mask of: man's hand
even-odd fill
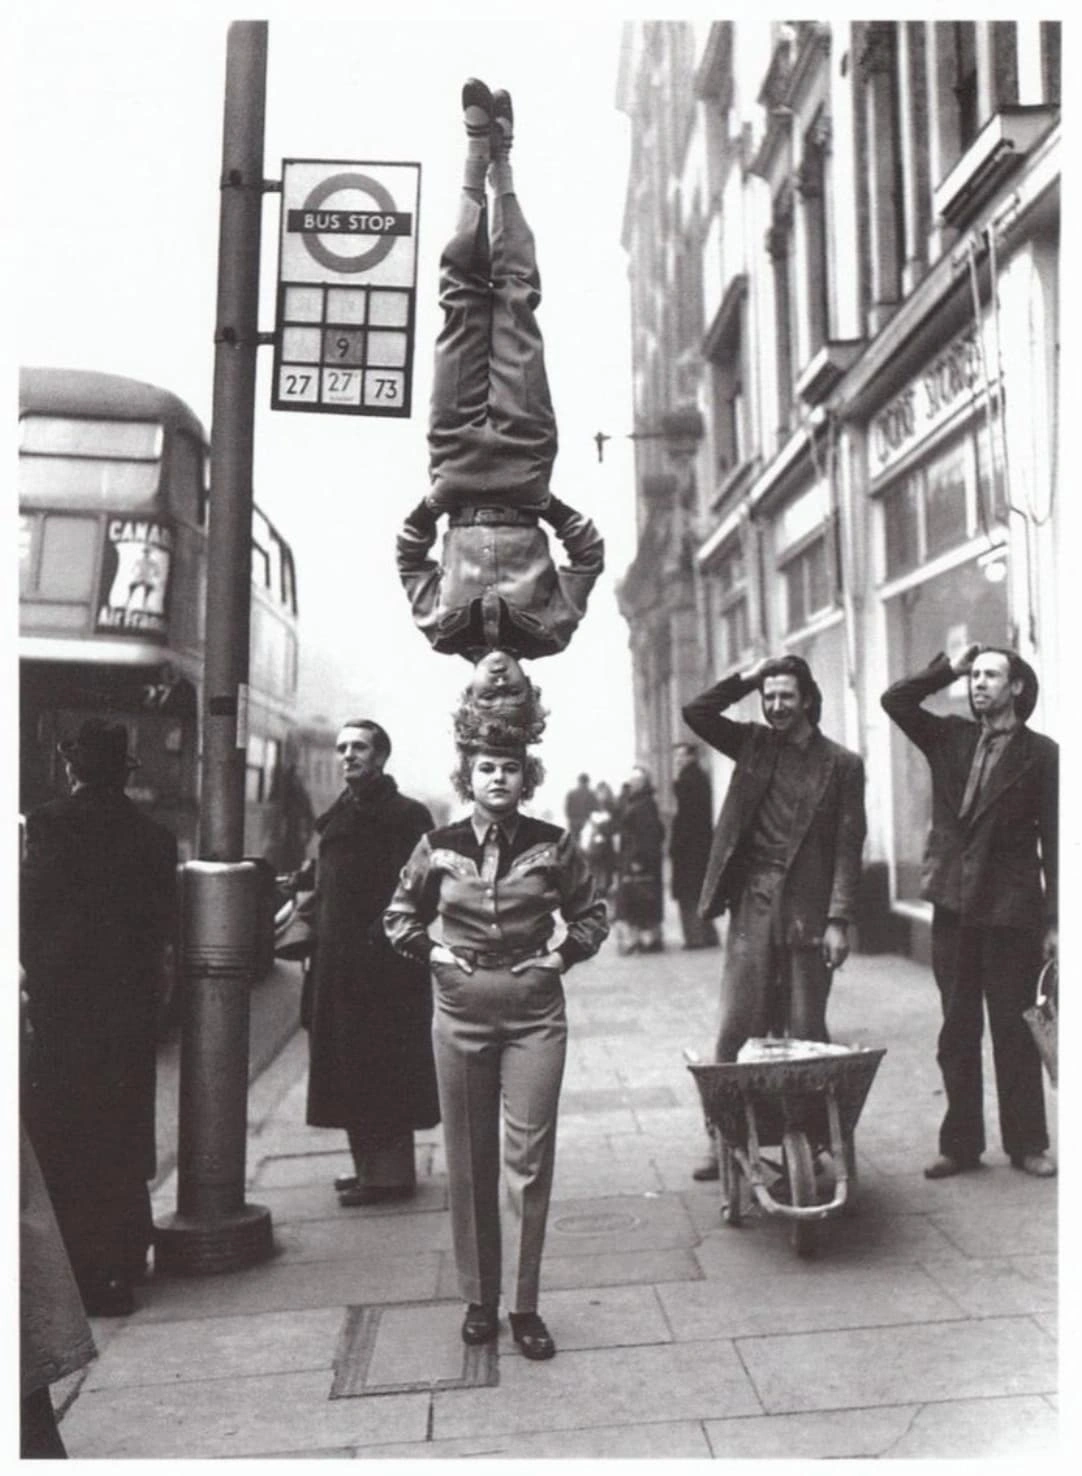
[[[430,952],[429,961],[433,964],[443,964],[455,966],[467,974],[472,974],[473,968],[467,961],[442,944],[435,944]]]
[[[1058,957],[1058,925],[1052,924],[1047,927],[1044,935],[1042,947],[1042,959],[1047,961]]]
[[[827,923],[820,946],[823,960],[827,967],[833,971],[841,968],[849,954],[848,925],[844,921],[832,920]]]
[[[957,677],[968,674],[975,660],[982,648],[980,643],[970,643],[962,653],[951,662],[951,669]]]
[[[510,972],[517,975],[531,968],[539,968],[550,969],[562,974],[564,967],[564,959],[558,952],[553,951],[543,955],[522,960],[518,963],[511,966]]]
[[[764,667],[775,658],[768,654],[762,657],[754,663],[752,667],[741,673],[741,680],[748,683],[753,683],[757,682]]]

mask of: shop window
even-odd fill
[[[966,501],[966,460],[964,448],[960,447],[953,452],[935,461],[927,470],[924,481],[925,525],[925,557],[929,559],[958,545],[965,540],[967,532]]]
[[[888,492],[882,499],[884,523],[887,578],[894,578],[916,567],[920,561],[918,517],[919,488],[915,478],[907,478]]]
[[[977,639],[988,644],[1008,643],[1007,584],[990,582],[975,559],[908,588],[885,601],[888,671],[891,682],[922,668],[935,652],[953,654]],[[919,901],[923,854],[931,816],[931,784],[927,762],[920,750],[891,723],[890,738],[895,898],[912,904]],[[926,699],[925,706],[933,712],[969,717],[965,683],[956,683]]]

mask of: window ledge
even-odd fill
[[[1055,122],[1058,115],[1057,109],[1044,106],[1004,107],[991,116],[973,142],[933,192],[933,210],[949,226],[959,228],[967,225],[1002,180],[1017,168],[1033,147]]]
[[[813,405],[821,403],[857,357],[863,346],[863,339],[848,340],[829,340],[824,343],[801,372],[796,383],[797,394],[806,404]]]

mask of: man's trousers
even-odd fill
[[[827,1042],[826,1011],[832,975],[823,960],[819,946],[790,947],[778,942],[777,891],[784,878],[751,876],[730,919],[721,986],[721,1018],[715,1058],[719,1062],[732,1062],[747,1039],[785,1030],[795,1038]]]
[[[932,967],[941,996],[943,1015],[937,1055],[949,1104],[940,1129],[940,1152],[963,1163],[977,1158],[985,1148],[983,1109],[982,1048],[984,1006],[986,1001],[992,1040],[1002,1146],[1012,1159],[1044,1151],[1049,1145],[1045,1112],[1040,1057],[1022,1013],[1035,1002],[1041,959],[1041,933],[1018,928],[965,926],[957,914],[935,907],[932,928]]]
[[[541,510],[548,501],[551,472],[557,449],[557,431],[544,362],[543,340],[534,314],[542,296],[533,237],[514,194],[495,196],[491,247],[484,194],[462,191],[457,229],[440,257],[440,295],[443,323],[437,338],[428,434],[432,502],[444,513],[468,501]]]
[[[466,1302],[498,1304],[502,1280],[500,1190],[500,1112],[503,1107],[503,1164],[509,1212],[507,1219],[508,1256],[507,1307],[514,1312],[536,1311],[542,1255],[554,1168],[558,1101],[566,1052],[567,1028],[562,979],[555,970],[534,967],[516,975],[505,969],[476,968],[469,976],[453,965],[434,966],[436,997],[433,1024],[434,1050],[448,1170],[452,1231],[461,1295]]]

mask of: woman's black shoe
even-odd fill
[[[462,1325],[461,1334],[463,1342],[469,1345],[477,1345],[493,1341],[498,1335],[499,1326],[498,1319],[497,1307],[470,1303]]]
[[[358,1187],[358,1179],[356,1174],[344,1174],[338,1176],[334,1179],[333,1184],[335,1191],[339,1193]]]
[[[119,1276],[91,1280],[80,1287],[83,1303],[88,1316],[103,1317],[122,1317],[131,1315],[137,1308],[130,1284]]]
[[[510,1314],[512,1336],[526,1358],[534,1360],[546,1360],[555,1356],[557,1350],[554,1342],[542,1318],[535,1312]]]

